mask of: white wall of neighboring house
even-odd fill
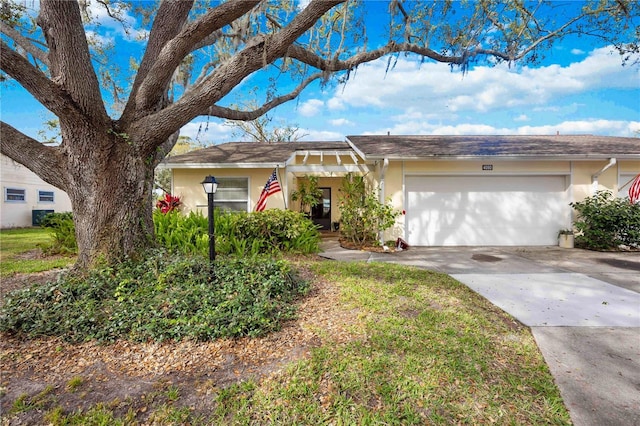
[[[65,192],[45,182],[25,167],[1,154],[0,163],[0,180],[2,191],[0,209],[0,228],[27,227],[32,226],[34,211],[51,210],[55,212],[66,212],[72,210],[69,198]]]

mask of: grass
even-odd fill
[[[551,375],[528,329],[510,324],[510,318],[459,283],[445,275],[396,265],[324,262],[316,265],[317,273],[333,280],[341,287],[345,309],[358,309],[363,320],[366,338],[339,345],[328,343],[316,349],[310,359],[292,366],[286,373],[253,387],[243,384],[219,393],[214,423],[241,424],[255,423],[284,424],[471,424],[490,423],[511,424],[570,424],[570,419]]]
[[[59,257],[61,256],[38,258],[25,258],[24,255],[35,250],[40,246],[47,245],[51,243],[50,231],[45,228],[19,228],[13,229],[0,230],[0,277],[7,277],[19,273],[33,273],[45,271],[53,269],[67,267],[73,264],[75,257]]]
[[[261,381],[248,380],[226,387],[194,390],[168,383],[161,388],[149,407],[145,421],[160,425],[181,424],[213,424],[236,425],[263,424],[379,424],[400,425],[423,424],[570,424],[570,418],[551,375],[528,328],[519,325],[510,317],[470,290],[447,275],[399,265],[305,260],[319,279],[332,282],[340,291],[340,309],[358,312],[358,320],[351,325],[355,336],[349,340],[335,340],[327,331],[322,337],[322,344],[312,350],[309,358],[291,364],[287,369]],[[62,410],[48,388],[34,397],[20,396],[10,410],[15,413],[41,409],[48,424],[141,424],[135,409],[142,402],[138,400],[128,400],[114,407],[105,402],[74,411]],[[2,259],[25,250],[25,235],[41,235],[40,230],[23,230],[22,236],[13,241],[9,237],[20,230],[2,234]],[[181,402],[194,392],[205,392],[214,402],[214,409],[205,414],[192,412]],[[80,377],[72,377],[67,384],[66,392],[74,392],[85,383]]]
[[[207,391],[214,400],[214,409],[203,417],[180,405],[179,398],[188,390],[170,385],[158,390],[158,401],[150,409],[148,420],[160,425],[181,424],[224,425],[275,424],[317,425],[330,424],[392,425],[453,424],[571,424],[558,390],[529,330],[447,275],[398,265],[332,262],[310,262],[313,271],[323,279],[333,281],[341,290],[341,308],[358,311],[359,322],[352,324],[355,338],[341,344],[327,334],[322,345],[312,350],[310,358],[291,364],[286,370],[259,382],[248,380],[223,388],[213,387]],[[49,420],[58,417],[52,424],[98,424],[106,419],[112,424],[139,424],[131,418],[131,409],[122,419],[102,404],[85,411],[77,411],[67,416],[62,412],[50,413]]]

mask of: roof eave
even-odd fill
[[[230,169],[265,168],[269,169],[273,168],[284,167],[285,163],[281,162],[261,163],[251,162],[253,163],[173,163],[167,162],[158,164],[158,168],[163,169],[223,169],[221,168]]]
[[[614,158],[625,160],[640,160],[640,154],[589,154],[571,155],[567,154],[559,155],[433,155],[411,156],[381,155],[377,155],[367,154],[366,158],[373,161],[378,160],[414,161],[437,160],[508,160],[531,161],[562,161],[585,160],[596,160]]]

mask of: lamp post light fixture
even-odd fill
[[[212,263],[215,259],[215,246],[214,223],[214,195],[218,187],[218,183],[214,176],[207,176],[201,183],[208,197],[208,210],[209,254],[209,258]]]

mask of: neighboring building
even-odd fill
[[[173,194],[181,196],[186,209],[206,213],[206,196],[200,184],[206,175],[214,175],[220,184],[215,200],[216,206],[233,210],[252,211],[266,181],[275,167],[283,190],[269,198],[267,208],[297,208],[291,201],[290,193],[296,189],[298,180],[310,175],[318,176],[323,193],[322,203],[312,213],[314,220],[325,228],[340,219],[339,192],[342,177],[349,172],[363,174],[378,188],[381,201],[390,199],[394,207],[405,212],[385,236],[385,240],[403,237],[411,246],[556,245],[558,230],[571,227],[573,212],[568,203],[581,200],[598,190],[607,189],[616,194],[626,195],[625,184],[640,171],[640,139],[584,135],[578,136],[348,136],[344,142],[264,143],[227,143],[169,158],[162,167],[172,170]]]
[[[51,211],[58,212],[71,211],[71,202],[65,192],[45,182],[27,168],[5,156],[1,154],[0,173],[0,180],[2,187],[2,202],[0,212],[0,228],[28,227],[37,224],[44,214]]]

